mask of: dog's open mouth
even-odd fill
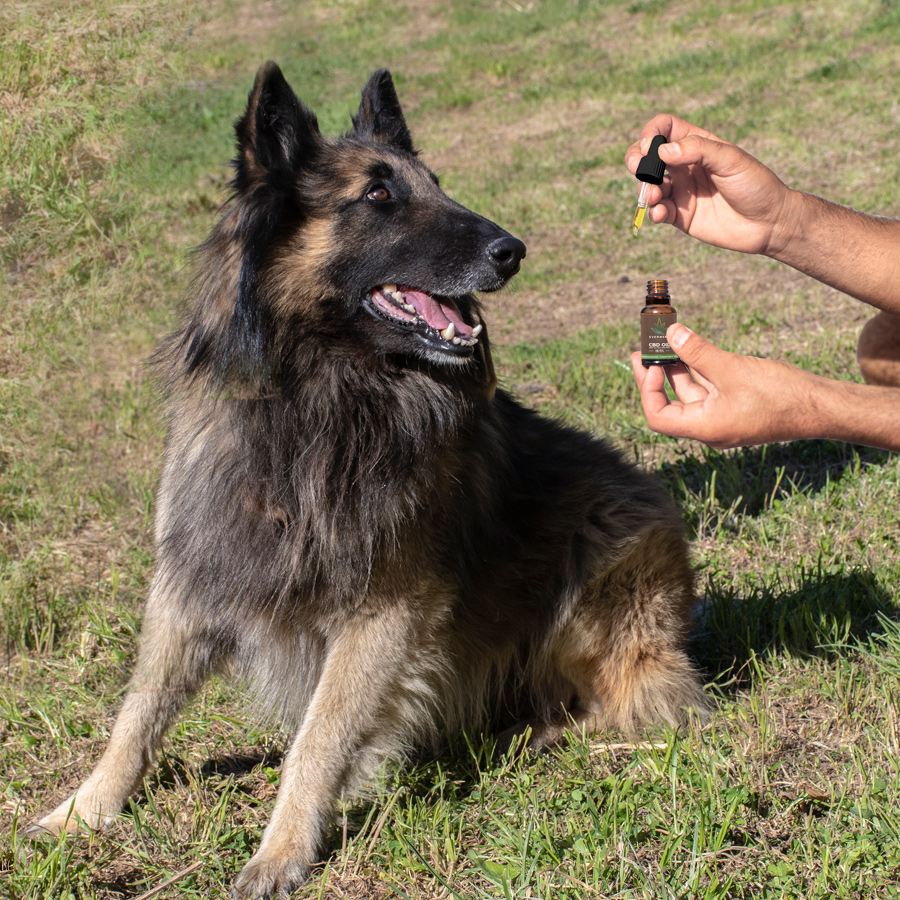
[[[465,322],[454,300],[447,297],[434,297],[420,290],[410,287],[387,284],[372,289],[369,296],[371,310],[394,325],[413,332],[432,347],[448,352],[465,356],[471,355],[483,327],[481,323],[473,328]]]

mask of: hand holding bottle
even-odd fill
[[[693,438],[718,449],[805,438],[827,437],[900,451],[900,429],[896,426],[900,390],[825,379],[780,361],[757,358],[723,351],[678,322],[667,329],[667,341],[683,362],[669,367],[643,367],[640,352],[632,353],[631,362],[647,421],[652,430],[676,437]],[[664,386],[666,374],[678,398],[670,401]]]

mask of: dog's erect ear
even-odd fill
[[[235,186],[241,192],[258,184],[288,179],[295,175],[315,154],[321,138],[315,114],[301,103],[285,79],[278,65],[270,61],[261,66],[248,99],[247,111],[235,125],[238,147]]]
[[[238,230],[242,243],[241,266],[233,314],[229,327],[227,351],[219,355],[219,361],[225,372],[248,374],[258,370],[265,358],[264,349],[270,336],[269,315],[259,291],[261,270],[286,210],[296,206],[295,188],[298,176],[318,155],[322,140],[315,114],[301,103],[274,62],[267,62],[260,68],[248,100],[247,110],[235,126],[238,149],[233,186],[242,203]]]
[[[368,137],[376,141],[391,144],[411,153],[415,153],[412,141],[394,86],[390,72],[386,69],[378,69],[370,78],[363,90],[359,109],[357,114],[353,119],[354,130],[357,135]]]

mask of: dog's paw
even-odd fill
[[[43,820],[29,825],[24,830],[24,836],[28,839],[34,842],[49,842],[56,839],[59,836],[61,829],[53,826],[48,827],[43,824]]]
[[[532,749],[532,724],[523,722],[504,730],[494,736],[493,755],[497,759],[509,756],[517,758],[524,755],[527,751]]]
[[[535,752],[558,745],[563,739],[565,734],[565,728],[562,724],[550,723],[534,720],[526,720],[496,735],[494,745],[494,755],[500,757],[511,756],[515,758],[522,757],[528,753]]]
[[[74,833],[81,830],[99,830],[110,826],[115,820],[116,816],[101,813],[102,805],[91,800],[89,796],[77,792],[51,812],[25,829],[25,836],[32,841],[44,841],[57,838],[62,832]]]
[[[304,884],[309,877],[310,869],[309,865],[295,858],[259,851],[246,865],[234,883],[231,892],[232,900],[269,900],[274,897],[283,900]]]

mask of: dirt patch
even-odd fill
[[[192,33],[201,39],[215,42],[233,42],[236,36],[251,47],[265,46],[270,36],[283,30],[285,23],[296,23],[298,14],[295,5],[277,0],[264,0],[255,4],[229,3],[220,14],[196,26]],[[444,26],[444,5],[433,0],[410,0],[397,10],[395,27],[390,33],[390,42],[395,45],[407,45],[414,39],[420,41],[440,31]],[[302,19],[304,30],[307,35],[324,26],[339,27],[341,22],[359,15],[357,0],[345,0],[328,6],[310,5],[303,10]]]
[[[596,96],[587,96],[576,100],[540,103],[531,114],[506,123],[497,121],[497,97],[492,95],[489,99],[474,103],[467,108],[461,122],[458,116],[431,118],[421,123],[412,122],[415,131],[422,134],[425,144],[423,159],[438,172],[455,171],[464,172],[478,169],[487,160],[508,165],[521,146],[547,146],[562,134],[589,135],[588,146],[599,148],[615,143],[627,147],[626,135],[607,130],[612,103]]]
[[[355,860],[348,860],[348,864],[343,871],[338,872],[332,869],[327,882],[319,896],[328,900],[339,900],[339,898],[349,898],[349,900],[380,900],[397,896],[396,890],[379,879],[371,876],[368,871],[369,867],[362,865],[364,873],[357,873],[354,864]]]
[[[62,562],[58,579],[58,583],[68,589],[78,589],[87,584],[99,584],[109,580],[112,566],[124,547],[125,538],[112,524],[91,519],[77,525],[73,533],[54,547],[51,554]]]
[[[391,36],[392,43],[403,45],[424,41],[445,29],[445,22],[448,5],[441,0],[407,0],[398,14],[396,24],[396,31],[392,31]]]
[[[19,196],[15,194],[8,194],[0,200],[0,232],[5,231],[9,231],[21,217],[25,214],[27,207],[24,200]]]
[[[0,347],[0,380],[12,380],[20,376],[24,373],[25,369],[21,356],[14,347],[4,348]]]
[[[259,45],[264,43],[267,36],[277,32],[289,13],[286,4],[275,0],[263,0],[252,4],[234,3],[229,5],[224,12],[196,26],[193,33],[202,39],[214,42],[233,42],[236,36],[251,45]],[[308,13],[316,20],[325,20],[331,16],[332,10],[316,6]]]

